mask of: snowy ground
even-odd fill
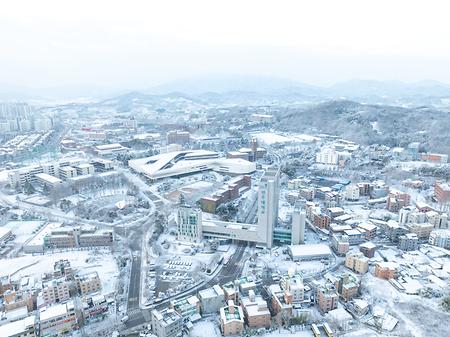
[[[418,337],[434,337],[448,336],[448,326],[442,322],[450,322],[450,313],[445,313],[434,305],[434,302],[420,297],[399,292],[387,281],[379,279],[368,273],[363,278],[364,289],[363,296],[369,303],[381,305],[389,313],[399,320],[399,324],[394,331],[394,335]],[[348,336],[365,336],[363,335],[355,335],[351,334]]]
[[[97,271],[102,283],[102,294],[108,294],[115,291],[119,271],[115,260],[108,250],[77,250],[75,251],[70,251],[54,253],[48,253],[44,255],[25,256],[9,259],[4,259],[0,260],[0,276],[12,275],[12,280],[18,280],[22,277],[29,276],[39,276],[43,273],[53,271],[53,265],[57,260],[66,259],[70,261],[72,268],[84,273]]]
[[[43,221],[11,221],[6,223],[4,227],[10,229],[12,233],[16,236],[14,242],[18,244],[23,244],[33,235],[33,231],[37,230],[37,229],[46,222]]]

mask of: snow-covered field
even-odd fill
[[[109,250],[88,250],[78,251],[73,251],[53,253],[48,253],[45,255],[26,256],[9,259],[4,259],[0,260],[0,276],[12,275],[12,280],[18,280],[22,277],[29,276],[39,276],[46,272],[52,272],[54,263],[59,260],[66,259],[70,261],[72,268],[83,273],[97,271],[102,283],[102,293],[107,294],[115,291],[117,278],[118,278],[119,272],[116,262],[111,254]]]
[[[6,223],[4,227],[10,229],[12,233],[16,236],[14,242],[18,244],[22,244],[26,242],[33,234],[33,232],[46,222],[43,221],[11,221]]]

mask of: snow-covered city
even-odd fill
[[[450,85],[435,81],[399,82],[376,76],[378,69],[341,77],[310,70],[289,60],[325,62],[319,57],[314,61],[282,48],[270,61],[263,56],[265,43],[278,34],[269,49],[276,50],[279,42],[308,30],[307,18],[292,16],[306,6],[290,4],[291,11],[260,4],[241,8],[251,27],[230,16],[231,4],[213,12],[207,3],[202,6],[139,4],[129,14],[127,5],[74,4],[70,11],[49,1],[46,7],[14,6],[0,14],[2,30],[17,30],[11,50],[20,50],[23,36],[33,46],[33,37],[48,47],[44,58],[40,48],[23,73],[47,69],[49,85],[30,82],[29,87],[0,86],[0,337],[219,337],[223,336],[302,337],[449,337],[450,300]],[[184,74],[177,65],[187,44],[195,50],[201,70]],[[321,39],[346,40],[338,14]],[[209,48],[195,40],[209,30],[225,34]],[[84,69],[98,48],[109,52],[90,72]],[[229,33],[249,49],[237,55],[220,50],[237,48],[225,36]],[[15,78],[4,60],[6,54],[0,56],[0,71],[7,82]],[[327,76],[336,84],[307,85],[299,81]],[[73,43],[81,48],[65,61],[56,60]],[[271,68],[275,64],[289,68],[289,74],[281,71],[268,74],[256,67]],[[74,85],[69,76],[89,79],[93,87]],[[234,57],[249,71],[231,71]],[[362,31],[367,31],[371,16],[359,24]],[[275,13],[280,15],[276,22],[261,20]],[[204,21],[203,9],[218,20]],[[212,59],[231,68],[211,67]],[[146,60],[134,59],[141,47]],[[322,6],[307,9],[322,16]],[[336,6],[335,11],[353,17],[350,12]],[[263,7],[260,19],[249,14]],[[352,80],[357,75],[378,80]],[[264,39],[251,35],[260,29]],[[139,73],[145,81],[131,81]],[[148,62],[155,64],[151,71],[144,67]],[[185,36],[184,43],[175,42],[178,36]],[[14,62],[25,62],[20,54]],[[136,69],[123,66],[135,62]],[[153,41],[158,35],[165,43]],[[236,24],[232,32],[224,28]],[[227,75],[214,74],[216,68]]]

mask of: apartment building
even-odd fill
[[[291,293],[287,290],[283,290],[279,284],[274,284],[269,286],[269,294],[271,297],[271,302],[273,310],[275,314],[280,315],[287,317],[292,317],[293,301],[293,297]]]
[[[356,276],[350,273],[344,273],[336,277],[334,281],[334,286],[337,291],[345,301],[348,301],[356,297],[357,297],[359,289],[359,281]]]
[[[428,239],[430,234],[434,229],[433,225],[429,223],[409,223],[405,224],[405,226],[409,231],[409,232],[417,235],[419,239]]]
[[[434,192],[436,199],[439,203],[444,204],[450,201],[450,186],[447,182],[436,181],[435,183]]]
[[[407,251],[413,251],[418,250],[419,246],[419,237],[414,233],[408,233],[399,237],[399,242],[398,246],[400,250]]]
[[[426,212],[427,221],[434,226],[435,229],[447,229],[448,227],[448,215],[445,213],[440,213],[436,211],[432,210]]]
[[[304,301],[305,287],[303,283],[303,277],[298,273],[291,275],[288,273],[285,274],[280,277],[280,286],[283,291],[288,291],[292,296],[292,302],[300,302]]]
[[[363,253],[354,251],[355,252],[350,252],[346,254],[345,262],[345,266],[350,269],[360,274],[363,274],[367,272],[369,267],[369,258],[365,257]]]
[[[350,185],[346,188],[344,196],[346,200],[353,201],[355,201],[359,200],[360,196],[360,188],[357,186],[359,185]]]
[[[96,271],[90,273],[86,274],[79,274],[75,276],[75,282],[77,290],[81,296],[97,292],[101,290],[101,281]]]
[[[365,256],[370,259],[370,258],[374,257],[376,248],[376,245],[372,242],[369,241],[364,243],[359,246],[359,249],[364,255]]]
[[[387,210],[396,213],[402,208],[409,205],[410,201],[410,195],[396,190],[391,190],[389,193],[387,200]]]
[[[260,296],[255,295],[254,291],[251,290],[248,297],[242,297],[241,303],[243,310],[245,321],[249,327],[257,329],[262,328],[269,328],[271,325],[271,316],[266,301]]]
[[[349,239],[347,235],[343,235],[338,233],[332,235],[331,242],[331,246],[337,255],[342,256],[343,256],[349,251],[350,245]]]
[[[233,300],[229,300],[228,305],[220,309],[220,323],[222,334],[225,336],[235,335],[239,335],[243,333],[244,329],[244,314],[242,308],[239,306],[234,304]]]
[[[338,302],[339,297],[334,288],[335,287],[325,286],[319,286],[316,293],[316,298],[318,305],[320,309],[323,313],[326,313],[337,308]]]
[[[432,245],[443,248],[448,249],[450,249],[450,230],[435,230],[433,231],[432,231],[429,237],[428,242]]]
[[[358,225],[358,230],[365,233],[365,239],[367,240],[371,240],[375,238],[377,234],[377,226],[367,222],[365,222]]]
[[[42,296],[46,306],[47,305],[66,301],[70,299],[70,282],[66,281],[64,277],[59,279],[56,279],[43,283]]]
[[[190,133],[186,131],[177,130],[173,130],[168,132],[166,136],[167,144],[175,144],[184,145],[190,142]]]

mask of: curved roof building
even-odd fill
[[[160,154],[155,156],[131,160],[128,163],[130,168],[139,173],[141,173],[153,180],[190,174],[211,170],[224,174],[235,175],[249,174],[256,170],[256,164],[243,159],[233,159],[219,158],[218,153],[213,151],[199,150],[186,150]]]

